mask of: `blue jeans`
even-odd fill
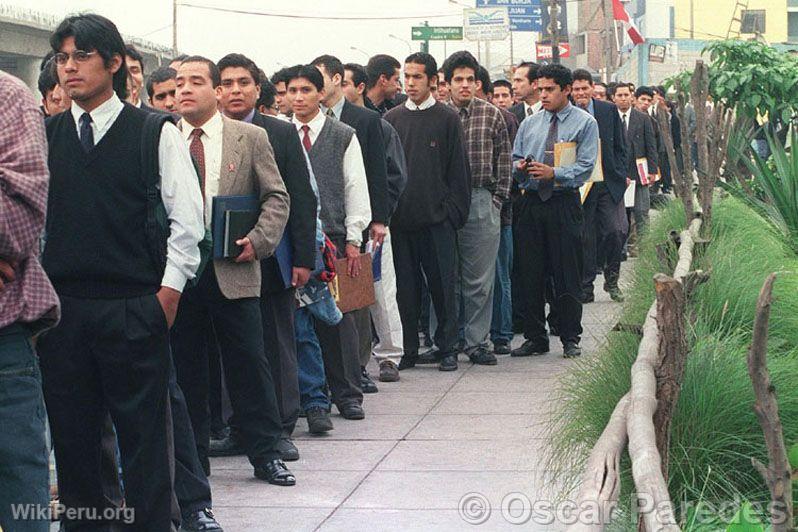
[[[0,329],[0,424],[3,428],[0,432],[0,528],[10,531],[33,532],[45,532],[49,530],[49,519],[35,520],[37,510],[49,508],[49,475],[45,420],[46,415],[44,406],[38,362],[26,329],[16,324]],[[11,505],[18,505],[33,514],[14,517]],[[49,514],[40,517],[49,518]]]
[[[304,307],[296,310],[295,315],[295,329],[299,384],[301,408],[306,411],[314,407],[319,407],[329,410],[330,402],[324,391],[325,379],[325,372],[321,349],[314,327],[313,318],[309,310]]]
[[[513,243],[512,226],[502,226],[500,232],[500,243],[497,257],[493,301],[493,309],[490,336],[492,342],[509,342],[513,339],[512,320],[512,306],[510,273],[513,261]]]

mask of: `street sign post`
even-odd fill
[[[504,7],[508,9],[508,13],[511,31],[519,31],[538,32],[542,30],[542,13],[541,0],[476,0],[476,6],[479,8],[494,7]]]
[[[508,37],[510,30],[509,16],[506,7],[494,7],[490,8],[484,8],[464,9],[463,12],[464,19],[463,32],[466,39],[474,41],[483,41],[504,40]]]
[[[442,26],[438,27],[432,26],[414,26],[411,30],[411,40],[423,41],[436,40],[463,40],[463,26]]]

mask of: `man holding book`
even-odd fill
[[[280,459],[278,447],[282,431],[274,384],[264,350],[260,305],[261,275],[259,260],[272,255],[279,242],[288,218],[290,201],[277,167],[267,134],[263,129],[224,117],[217,109],[217,97],[221,91],[219,67],[205,57],[188,57],[179,67],[176,78],[178,107],[182,117],[179,126],[199,172],[205,206],[205,223],[209,228],[214,217],[214,258],[201,274],[196,285],[185,291],[172,332],[172,344],[179,382],[185,393],[201,459],[207,456],[210,427],[208,400],[208,354],[207,335],[198,332],[213,326],[217,334],[228,391],[245,450],[258,478],[282,486],[295,484],[295,478]],[[229,233],[226,239],[235,238],[237,256],[227,258],[219,241],[224,234],[218,226],[225,219],[241,218],[236,213],[212,212],[212,205],[244,203],[236,198],[242,196],[256,205],[256,219],[252,228],[244,235]]]

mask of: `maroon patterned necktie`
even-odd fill
[[[197,128],[192,131],[190,135],[192,138],[189,148],[190,154],[193,160],[199,174],[203,204],[205,203],[205,157],[204,146],[201,139],[203,132],[201,128]]]
[[[309,155],[312,145],[311,140],[309,136],[310,127],[306,124],[300,127],[304,134],[302,139],[302,143],[306,151]]]

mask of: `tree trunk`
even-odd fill
[[[709,92],[708,70],[706,64],[698,59],[691,81],[691,99],[693,103],[696,116],[696,135],[698,151],[698,196],[704,219],[703,230],[704,234],[710,235],[712,215],[712,203],[716,176],[709,175],[709,155],[708,144],[709,140],[708,129],[708,117],[706,105]]]
[[[662,106],[658,106],[656,119],[665,145],[669,160],[672,178],[674,183],[675,192],[682,202],[685,210],[686,219],[689,221],[694,217],[694,212],[692,190],[692,168],[688,168],[685,172],[680,171],[678,164],[672,135],[668,113]],[[680,121],[680,124],[685,122],[684,113],[677,112],[677,117]]]

